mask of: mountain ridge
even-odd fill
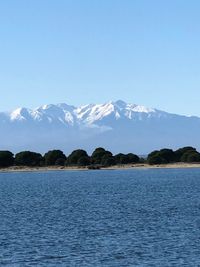
[[[90,151],[96,147],[103,146],[114,152],[120,151],[125,152],[133,151],[142,154],[161,147],[169,147],[174,148],[186,145],[193,145],[199,148],[200,124],[200,118],[193,116],[186,116],[170,113],[153,108],[149,108],[141,105],[132,104],[119,100],[117,101],[111,101],[101,104],[94,104],[82,105],[78,107],[64,103],[43,105],[34,109],[24,108],[25,107],[18,108],[10,112],[0,112],[0,126],[1,130],[0,135],[0,148],[14,150],[21,149],[28,150],[33,149],[40,152],[54,148],[60,148],[67,152],[72,149],[81,147]]]
[[[121,114],[119,113],[127,112],[123,115],[129,119],[132,119],[131,113],[149,114],[153,113],[177,115],[172,113],[167,112],[153,108],[149,108],[142,105],[139,105],[127,103],[121,100],[111,101],[101,104],[92,104],[82,105],[78,107],[64,103],[52,104],[46,104],[33,109],[28,108],[24,107],[20,107],[10,112],[0,112],[1,116],[3,114],[9,116],[11,121],[15,120],[19,120],[31,118],[39,121],[41,115],[52,116],[57,117],[63,113],[67,114],[71,113],[78,118],[76,119],[82,120],[88,114],[90,118],[89,122],[95,121],[90,117],[96,117],[96,120],[101,119],[106,116],[113,112],[115,113],[117,119],[119,119]],[[183,114],[178,116],[184,116]],[[184,117],[189,117],[188,115]]]

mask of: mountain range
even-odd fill
[[[114,153],[121,152],[133,152],[139,154],[144,154],[156,149],[166,147],[175,148],[188,145],[192,145],[200,149],[200,118],[192,116],[185,116],[168,113],[163,111],[134,104],[125,103],[123,100],[113,101],[102,104],[90,104],[77,107],[63,103],[54,105],[44,105],[35,109],[19,108],[10,112],[0,112],[0,149],[8,149],[14,152],[25,150],[32,150],[40,152],[45,152],[50,149],[61,149],[67,153],[75,149],[80,148],[86,149],[89,153],[96,147],[102,146],[110,150]]]

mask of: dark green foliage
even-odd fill
[[[138,163],[139,161],[139,157],[136,155],[131,153],[127,154],[124,154],[120,153],[116,155],[115,156],[115,160],[117,164],[125,164],[134,163]]]
[[[121,156],[118,163],[121,164],[128,164],[129,162],[129,157],[126,155],[125,154],[121,155]]]
[[[86,151],[81,149],[77,149],[79,150],[75,150],[68,156],[67,163],[69,165],[78,165],[83,166],[88,165],[90,160],[88,155]]]
[[[129,163],[138,163],[140,159],[139,158],[138,156],[132,153],[128,153],[127,155],[129,160]]]
[[[159,154],[159,156],[163,158],[167,163],[174,162],[175,160],[175,154],[173,150],[171,149],[163,148],[165,149],[161,149],[158,154]]]
[[[139,159],[139,163],[145,163],[146,161],[146,159],[142,157],[140,158]]]
[[[157,150],[150,153],[147,158],[148,163],[152,165],[155,164],[164,164],[168,163],[175,162],[175,155],[174,151],[170,149],[164,148],[159,151]]]
[[[197,153],[194,152],[192,153],[190,153],[187,158],[187,162],[190,162],[188,163],[193,162],[200,162],[200,153],[196,152]]]
[[[65,164],[65,159],[63,158],[58,158],[55,163],[56,166],[64,166]]]
[[[161,164],[156,162],[160,162],[161,161],[162,163],[162,159],[159,157],[158,153],[160,152],[158,150],[154,150],[156,151],[153,151],[150,153],[149,154],[147,157],[147,161],[150,165],[157,164]]]
[[[149,156],[148,162],[150,165],[159,164],[163,164],[167,163],[166,160],[158,155],[154,155],[150,157]]]
[[[118,153],[120,154],[117,154],[113,157],[115,157],[116,164],[122,164],[123,158],[125,155],[122,153]]]
[[[102,157],[101,161],[101,165],[105,167],[107,167],[115,165],[115,158],[114,157],[107,154],[106,154]]]
[[[77,162],[77,165],[80,166],[86,166],[90,165],[90,158],[87,156],[83,156],[79,158]]]
[[[101,161],[103,157],[104,156],[106,155],[112,157],[112,153],[111,152],[104,149],[105,148],[98,147],[100,148],[96,148],[92,154],[91,159],[92,164],[101,164]]]
[[[9,151],[0,151],[0,167],[8,167],[13,165],[14,164],[14,160],[13,153]]]
[[[189,151],[193,151],[196,152],[196,149],[192,147],[188,146],[189,147],[184,147],[179,149],[174,152],[175,154],[175,161],[177,162],[182,161],[182,157],[185,153]]]
[[[42,155],[38,153],[29,151],[23,151],[21,152],[16,154],[15,157],[15,164],[18,166],[40,166],[40,165],[43,160]]]
[[[44,156],[45,161],[45,165],[50,166],[51,166],[55,165],[57,160],[59,159],[63,159],[66,160],[66,156],[64,154],[61,150],[50,150],[52,151],[48,151]]]
[[[113,156],[111,152],[106,150],[102,147],[96,148],[90,158],[86,151],[81,149],[74,150],[67,159],[62,150],[54,150],[48,151],[42,158],[42,155],[38,153],[29,151],[23,151],[16,154],[15,159],[10,151],[0,151],[0,168],[4,167],[8,167],[13,165],[24,166],[51,166],[55,165],[60,166],[86,166],[91,169],[99,169],[101,166],[106,167],[112,166],[116,164],[125,164],[144,163],[148,163],[152,165],[157,164],[164,164],[176,162],[186,162],[191,163],[200,162],[200,154],[195,148],[188,146],[189,147],[184,147],[174,151],[171,149],[166,148],[159,150],[152,151],[147,158],[143,159],[132,153],[125,154],[121,153]]]
[[[147,160],[152,157],[158,154],[160,152],[157,150],[153,151],[152,152],[148,154]]]
[[[181,160],[181,162],[189,162],[187,163],[196,162],[200,162],[200,153],[197,153],[199,152],[192,150],[190,150],[186,152],[182,155]]]

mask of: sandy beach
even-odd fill
[[[200,168],[200,163],[173,163],[169,164],[154,165],[144,164],[134,164],[118,165],[107,167],[103,167],[99,170],[114,170],[133,169],[152,169],[179,168]],[[57,171],[89,171],[87,167],[71,167],[55,166],[41,167],[37,167],[17,166],[13,166],[11,167],[6,168],[2,168],[1,167],[0,172],[28,172]]]

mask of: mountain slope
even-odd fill
[[[133,104],[128,104],[120,100],[115,102],[110,102],[102,104],[91,104],[79,107],[75,107],[64,103],[55,105],[45,105],[32,110],[25,108],[19,108],[11,112],[0,112],[0,149],[9,149],[13,151],[17,151],[26,149],[44,152],[49,149],[58,148],[68,152],[79,147],[86,148],[89,152],[97,146],[103,146],[111,150],[115,153],[120,151],[125,152],[132,151],[136,153],[147,153],[151,150],[163,147],[171,147],[173,148],[186,145],[193,145],[199,148],[200,124],[200,118],[196,117],[189,117],[172,114],[162,111]]]

